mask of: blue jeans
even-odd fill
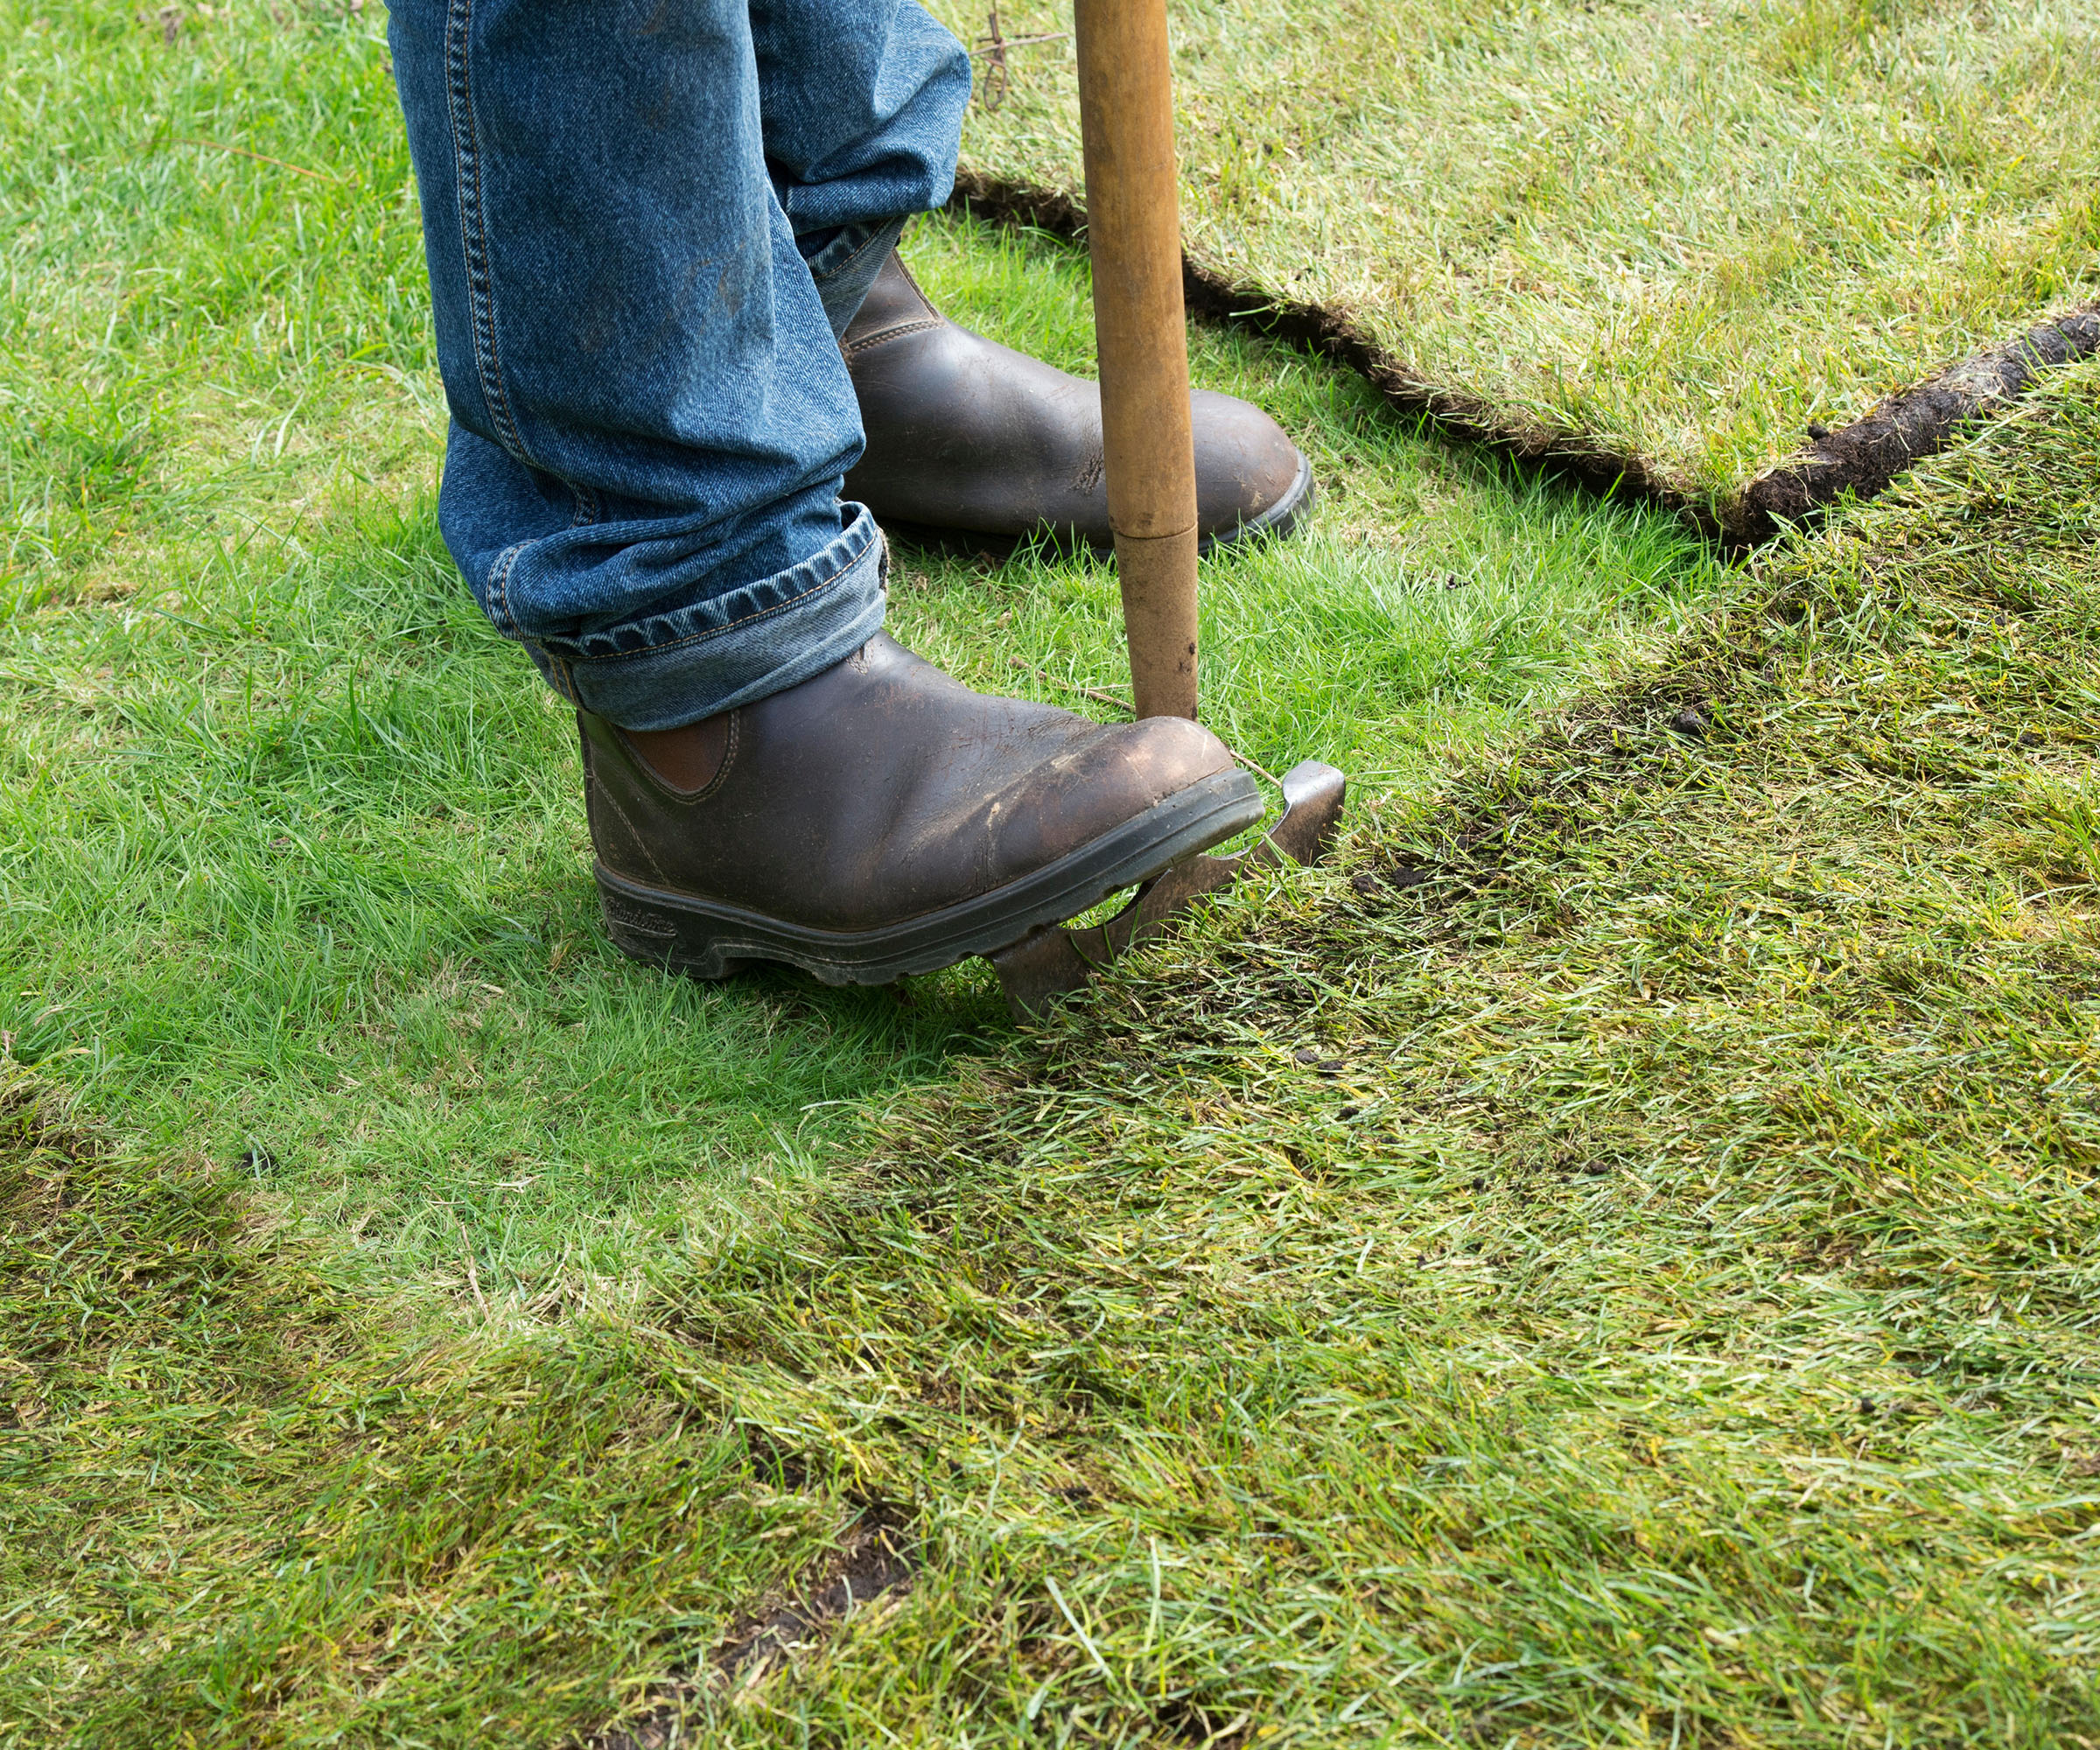
[[[672,728],[797,683],[847,656],[882,626],[884,546],[871,514],[838,495],[863,443],[855,394],[836,342],[907,217],[948,199],[970,77],[966,53],[914,0],[394,0],[388,31],[422,201],[440,367],[452,416],[438,513],[446,543],[486,613],[570,700],[629,729]]]

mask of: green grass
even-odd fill
[[[2098,1725],[2095,1411],[2096,844],[2089,765],[2100,730],[2100,368],[2085,368],[1883,503],[1784,551],[1679,647],[1412,810],[1376,857],[1274,887],[1130,965],[1090,1003],[864,1122],[861,1167],[723,1202],[606,1292],[539,1316],[410,1321],[339,1237],[302,1236],[239,1179],[106,1144],[16,1089],[0,1156],[10,1413],[0,1450],[0,1736],[26,1744],[566,1744],[612,1717],[682,1715],[682,1741],[738,1744],[2065,1745]],[[870,1509],[900,1529],[914,1582],[732,1685],[714,1657]]]
[[[65,1125],[11,1074],[0,1083],[0,1297],[8,1334],[0,1354],[0,1743],[311,1743],[340,1729],[365,1742],[486,1743],[493,1721],[525,1718],[536,1730],[608,1710],[608,1672],[655,1674],[671,1638],[721,1628],[733,1603],[822,1552],[842,1520],[839,1504],[768,1484],[737,1428],[694,1420],[627,1333],[598,1319],[553,1320],[528,1340],[410,1341],[397,1319],[256,1201],[239,1177],[137,1159]]]
[[[1808,422],[1839,425],[1941,364],[2020,333],[2046,312],[2100,294],[2100,40],[2090,8],[2065,0],[2013,4],[1947,0],[1530,0],[1526,2],[1180,0],[1174,5],[1185,242],[1197,262],[1239,286],[1346,313],[1397,363],[1437,390],[1475,398],[1492,424],[1639,457],[1695,496],[1724,500],[1758,471],[1803,445]],[[1073,47],[1068,37],[1009,50],[1009,91],[997,109],[972,107],[964,159],[983,171],[1078,197],[1082,183]],[[1070,32],[1069,7],[1019,0],[998,10],[1008,38]],[[934,10],[967,40],[986,32],[984,5],[944,0]]]
[[[503,1306],[535,1306],[631,1269],[700,1201],[752,1170],[806,1171],[849,1133],[854,1102],[928,1078],[1004,1034],[1004,1010],[983,966],[892,991],[826,991],[784,973],[708,990],[634,970],[605,948],[594,915],[570,720],[474,611],[436,540],[430,500],[440,443],[415,208],[377,20],[240,9],[186,22],[172,43],[121,8],[10,14],[5,251],[10,265],[6,491],[15,539],[0,596],[2,1038],[126,1135],[227,1163],[417,1287],[458,1292],[467,1245]],[[1327,497],[1306,541],[1214,564],[1208,575],[1212,718],[1264,766],[1316,753],[1347,763],[1365,801],[1419,787],[1456,752],[1515,734],[1625,641],[1659,639],[1722,575],[1669,521],[1520,481],[1396,425],[1354,377],[1238,337],[1198,333],[1198,375],[1268,403],[1314,452]],[[1082,706],[1125,677],[1111,580],[1093,564],[906,560],[895,629],[976,682]],[[1088,320],[1084,261],[1062,246],[933,221],[913,244],[926,280],[964,317],[1062,361],[1085,362]],[[262,158],[175,143],[237,143]]]

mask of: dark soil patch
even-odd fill
[[[1730,534],[1745,544],[1756,544],[1778,533],[1784,523],[1802,522],[1848,494],[1861,500],[1874,497],[1910,465],[1942,449],[1961,424],[2021,395],[2044,368],[2070,363],[2100,350],[2100,303],[2040,325],[2015,340],[1954,365],[1914,388],[1892,395],[1855,423],[1835,431],[1812,431],[1813,444],[1804,458],[1783,463],[1751,483],[1729,516]]]
[[[690,1704],[710,1690],[721,1692],[762,1680],[768,1668],[797,1650],[821,1642],[835,1625],[875,1600],[909,1586],[914,1570],[904,1550],[900,1519],[883,1506],[875,1506],[864,1514],[830,1557],[803,1574],[788,1598],[766,1602],[735,1623],[694,1678],[667,1685],[657,1691],[658,1704],[646,1718],[587,1740],[583,1750],[659,1750],[684,1740],[681,1732],[692,1712]]]
[[[712,1659],[715,1669],[727,1677],[741,1677],[795,1648],[820,1639],[826,1629],[859,1606],[909,1584],[914,1570],[900,1548],[899,1521],[884,1508],[872,1508],[849,1533],[831,1559],[803,1578],[801,1602],[785,1602],[744,1620],[733,1629]]]

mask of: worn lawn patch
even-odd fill
[[[610,1698],[656,1676],[671,1646],[726,1634],[741,1607],[841,1544],[853,1552],[858,1508],[691,1404],[620,1326],[574,1316],[548,1328],[417,1340],[403,1322],[228,1173],[144,1161],[69,1125],[54,1101],[11,1074],[0,1080],[0,1743],[314,1744],[346,1731],[365,1742],[547,1742],[605,1715]]]
[[[1317,307],[1365,340],[1396,376],[1462,421],[1533,445],[1597,454],[1724,510],[1753,475],[1803,444],[1810,423],[1844,426],[1888,393],[2100,292],[2100,42],[2089,10],[2068,3],[1977,6],[1948,0],[1733,0],[1688,9],[1670,0],[1278,4],[1278,0],[1189,0],[1174,7],[1186,243],[1194,266],[1238,302]],[[972,107],[964,188],[1003,202],[1027,191],[1076,200],[1082,186],[1069,9],[1029,0],[996,9],[1004,36],[1042,39],[1006,50],[1004,100]],[[976,0],[946,0],[935,9],[966,38],[984,38],[988,17]]]

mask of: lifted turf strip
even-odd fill
[[[1305,316],[1362,344],[1388,385],[1520,449],[1571,455],[1696,504],[1726,524],[1748,482],[1798,451],[1811,424],[1838,430],[1892,394],[2100,294],[2100,33],[2078,0],[1979,6],[1955,0],[1172,0],[1183,240],[1200,281],[1222,304]],[[1046,0],[934,0],[942,17],[978,47],[979,91],[963,136],[968,189],[1079,202],[1082,183],[1070,7]],[[1001,86],[990,30],[1006,37]]]
[[[1838,430],[1813,422],[1803,432],[1806,442],[1736,491],[1716,497],[1689,492],[1667,466],[1580,430],[1559,430],[1516,420],[1491,397],[1438,384],[1417,374],[1347,311],[1235,285],[1185,250],[1183,270],[1186,305],[1197,317],[1238,324],[1354,368],[1397,412],[1433,421],[1438,431],[1525,464],[1542,465],[1599,494],[1637,500],[1680,515],[1698,533],[1739,554],[1819,514],[1843,500],[1874,498],[1914,464],[1942,451],[1967,423],[2020,396],[2050,367],[2076,362],[2100,350],[2100,302],[2068,311],[1891,394]],[[1065,193],[1005,181],[967,165],[959,175],[950,209],[1073,241],[1085,235],[1085,210]]]

